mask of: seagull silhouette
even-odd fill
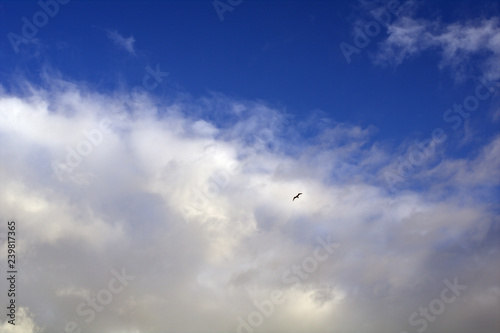
[[[299,198],[299,196],[303,193],[299,193],[294,197],[293,197],[292,201],[294,201],[294,200]]]

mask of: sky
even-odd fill
[[[287,1],[266,0],[130,1],[43,0],[39,1],[0,1],[0,255],[2,269],[0,331],[8,333],[71,332],[150,333],[165,332],[192,333],[445,333],[500,333],[500,132],[500,5],[497,1],[379,0]],[[15,247],[15,274],[8,267],[11,244]]]

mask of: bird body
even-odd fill
[[[299,198],[299,196],[303,193],[299,193],[294,197],[293,197],[292,201],[294,201],[294,200]]]

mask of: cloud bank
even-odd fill
[[[23,320],[21,332],[61,332],[79,329],[88,332],[332,332],[412,332],[425,327],[434,332],[497,331],[500,294],[498,259],[499,206],[492,198],[498,193],[500,137],[490,139],[477,155],[467,160],[455,160],[443,154],[432,168],[423,167],[414,176],[420,188],[389,192],[384,180],[385,167],[397,159],[397,154],[373,139],[376,129],[335,122],[316,112],[308,119],[297,122],[280,108],[261,101],[240,100],[217,93],[197,98],[184,96],[169,101],[120,91],[104,94],[75,83],[55,79],[45,87],[29,86],[16,92],[0,90],[1,219],[17,221],[19,252],[19,320]],[[6,261],[6,241],[2,239],[1,260]],[[329,253],[324,244],[339,245]],[[419,311],[428,307],[431,320]],[[292,203],[296,192],[305,193]],[[2,329],[10,325],[0,322]]]

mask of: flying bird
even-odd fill
[[[294,201],[294,200],[299,198],[299,196],[303,193],[299,193],[294,197],[293,197],[292,201]]]

